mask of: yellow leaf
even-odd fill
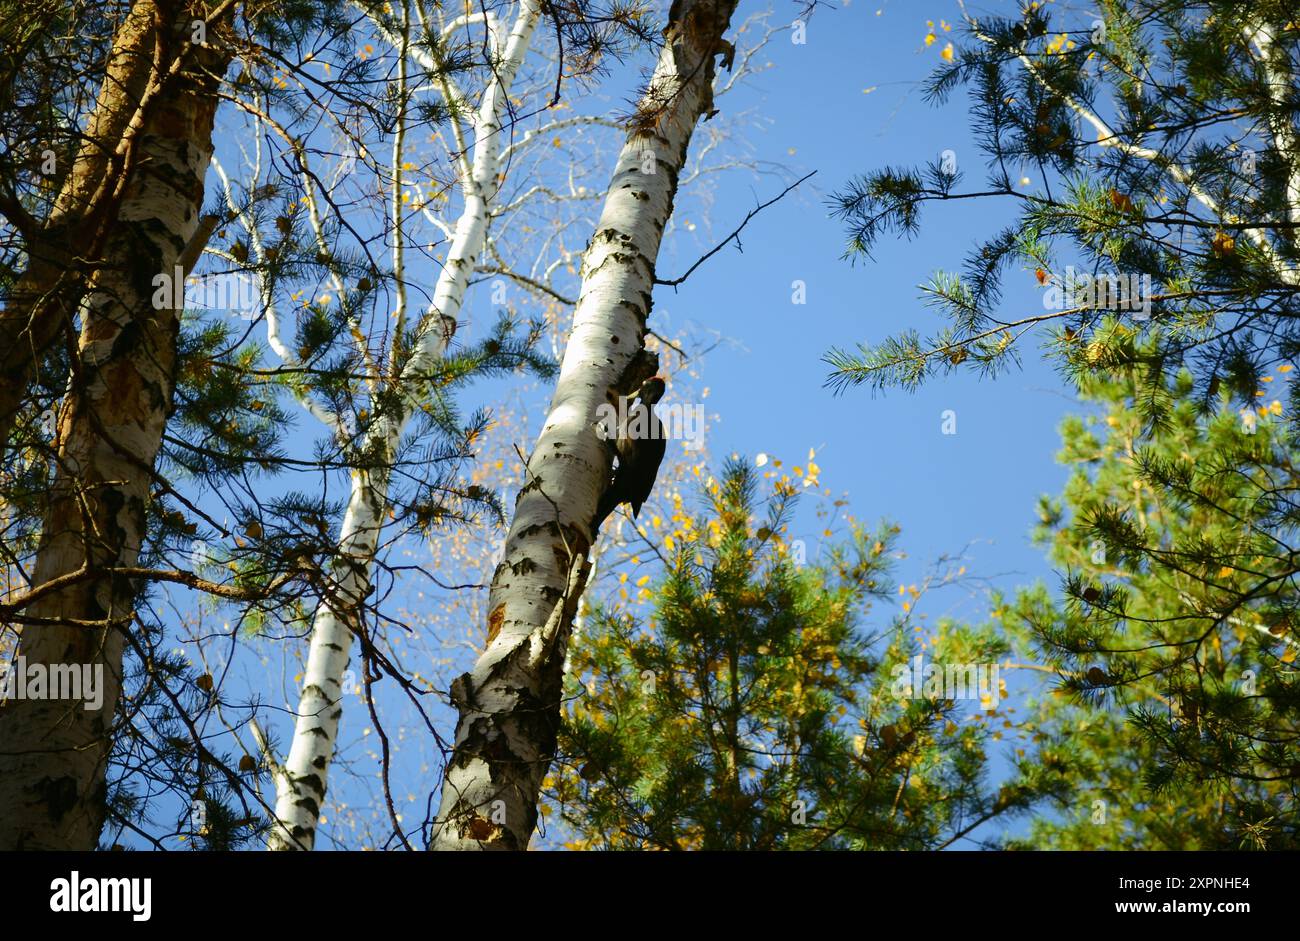
[[[1108,193],[1112,205],[1119,211],[1125,213],[1131,213],[1135,211],[1135,206],[1130,196],[1122,193],[1112,188]]]

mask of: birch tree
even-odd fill
[[[411,526],[412,503],[401,491],[389,494],[387,518],[370,571],[375,590],[355,608],[360,664],[354,655],[343,675],[344,738],[336,738],[328,798],[321,808],[331,821],[327,833],[315,836],[337,846],[394,846],[430,825],[430,810],[405,781],[426,770],[423,755],[429,737],[438,746],[446,714],[441,701],[450,679],[470,665],[479,650],[474,633],[503,538],[494,509],[468,525]],[[558,360],[577,281],[573,240],[592,230],[604,184],[592,186],[592,176],[603,173],[602,149],[618,124],[590,97],[541,112],[533,121],[511,127],[502,160],[504,180],[494,206],[469,299],[475,304],[508,302],[511,311],[527,310],[544,322]],[[519,485],[518,445],[535,435],[531,406],[542,389],[515,377],[507,400],[493,401],[491,418],[455,490],[506,495]],[[731,134],[748,116],[739,108],[702,128],[678,192],[690,186],[695,200],[708,199],[705,189],[720,170],[748,166],[735,155]],[[708,337],[675,335],[668,344],[652,335],[647,344],[668,353],[668,369],[678,402],[700,402],[696,386]],[[599,545],[610,591],[618,592],[645,537],[620,521]],[[556,51],[542,31],[531,76],[516,78],[515,108],[525,115],[536,109],[529,102],[550,100],[554,87],[546,80]],[[719,99],[745,75],[754,75],[753,58],[781,27],[760,28],[737,53],[735,70],[714,92]],[[702,439],[692,438],[685,453],[665,462],[660,479],[689,474],[699,461]],[[406,242],[417,247],[422,237],[417,223],[438,212],[435,202],[424,211],[408,213]],[[427,175],[426,158],[418,155],[407,179],[419,181]],[[397,479],[416,471],[407,459],[396,457]],[[766,14],[757,14],[753,23],[762,27]],[[388,168],[375,168],[387,180]],[[379,775],[364,773],[378,765]]]
[[[270,642],[272,625],[292,635],[324,623],[361,647],[365,708],[383,736],[369,684],[382,671],[411,694],[429,694],[396,655],[383,630],[404,627],[383,604],[400,574],[385,558],[403,538],[442,535],[441,519],[467,518],[454,501],[489,503],[483,482],[458,487],[429,440],[430,425],[446,425],[452,387],[484,365],[540,368],[525,342],[495,332],[470,347],[448,344],[473,282],[490,279],[493,307],[509,282],[512,311],[521,292],[558,308],[565,290],[555,283],[574,275],[571,234],[601,194],[586,177],[598,171],[589,136],[619,124],[602,113],[578,115],[554,98],[554,75],[562,51],[565,82],[596,66],[620,36],[642,37],[634,10],[561,21],[565,41],[531,49],[532,66],[504,83],[500,65],[519,6],[443,18],[423,7],[363,5],[370,25],[316,42],[308,55],[292,47],[308,33],[295,27],[246,43],[229,86],[227,114],[249,115],[251,134],[222,119],[222,154],[211,159],[216,201],[203,210],[223,218],[198,230],[177,260],[185,274],[205,238],[207,271],[254,281],[262,296],[241,319],[264,321],[270,357],[240,335],[251,329],[194,309],[189,293],[160,374],[171,375],[170,400],[133,439],[147,443],[161,421],[161,445],[141,452],[133,487],[146,495],[131,552],[69,575],[70,582],[111,580],[135,606],[114,623],[124,648],[115,675],[134,708],[94,743],[106,747],[95,776],[103,797],[103,763],[109,763],[110,843],[164,793],[163,817],[202,798],[211,824],[144,826],[133,835],[171,849],[178,833],[193,846],[230,847],[258,832],[256,778],[265,767],[280,790],[289,779],[265,730],[248,725],[260,695],[238,704],[222,686],[225,667],[212,645],[244,646],[249,628]],[[329,435],[313,461],[282,457],[278,392],[293,395]],[[276,494],[262,482],[280,466],[349,473],[346,504],[335,508],[328,491]],[[0,604],[5,619],[32,623],[34,604],[64,589],[66,582],[29,582]],[[417,137],[423,127],[444,143],[453,176],[428,173]],[[329,172],[313,123],[344,139],[345,158]],[[225,726],[244,755],[227,762],[210,735],[213,719]],[[502,90],[497,131],[484,133],[484,102],[493,86]],[[204,617],[224,601],[238,603],[235,629]],[[14,511],[27,514],[23,532],[40,533],[39,515],[6,502],[6,543]],[[356,690],[346,655],[334,664],[336,690]],[[354,540],[330,533],[326,521],[334,515],[353,522]],[[154,603],[168,605],[185,629],[176,634]],[[140,260],[137,272],[175,273],[152,258]],[[226,172],[231,151],[250,157],[238,174]],[[444,236],[442,256],[434,254],[423,225]],[[376,502],[355,503],[358,477]],[[281,826],[271,842],[302,846]],[[375,56],[366,39],[391,46],[393,54]],[[496,174],[479,168],[483,153],[496,160]],[[25,555],[6,573],[22,580]],[[199,654],[193,659],[171,645],[177,640]],[[374,526],[356,525],[358,505]],[[456,455],[477,431],[473,419]],[[230,814],[213,803],[234,798]],[[23,413],[24,436],[36,425]],[[424,281],[430,259],[440,268]],[[367,94],[379,82],[388,94]]]
[[[288,814],[316,820],[336,742],[344,688],[360,689],[348,676],[348,654],[320,659],[341,637],[349,648],[360,638],[366,678],[372,666],[407,682],[388,660],[381,626],[397,626],[378,605],[385,586],[374,579],[390,546],[417,529],[426,535],[461,512],[454,504],[489,503],[481,486],[454,493],[450,474],[429,472],[444,458],[431,450],[429,424],[446,425],[452,385],[483,366],[506,371],[543,364],[529,353],[532,343],[495,332],[471,347],[448,351],[467,289],[476,275],[496,273],[546,293],[549,272],[515,268],[516,253],[501,231],[543,198],[560,202],[588,199],[569,173],[570,193],[525,184],[503,201],[510,168],[526,168],[555,134],[613,123],[598,116],[549,117],[555,81],[527,74],[524,93],[503,62],[524,63],[540,10],[533,3],[444,18],[420,8],[357,4],[371,21],[356,32],[356,56],[378,67],[358,76],[360,88],[384,68],[389,95],[378,101],[358,93],[337,103],[315,94],[314,75],[278,73],[272,77],[290,87],[293,107],[272,87],[258,87],[239,104],[252,120],[241,140],[239,172],[228,172],[224,155],[212,163],[231,223],[207,254],[257,281],[260,295],[255,319],[264,318],[273,362],[261,369],[254,349],[231,365],[264,399],[287,391],[328,431],[313,462],[329,475],[344,468],[350,476],[339,536],[324,541],[331,508],[328,492],[275,498],[237,481],[221,497],[235,510],[244,538],[215,554],[242,571],[317,564],[302,553],[325,556],[324,571],[310,578],[314,614],[265,617],[266,608],[241,611],[245,624],[309,630],[308,665],[301,676],[297,727],[283,764],[267,728],[250,728]],[[255,448],[244,454],[234,439],[221,441],[220,462],[285,465],[277,454]],[[447,183],[440,160],[427,161],[416,134],[437,127],[455,177]],[[311,126],[316,113],[341,136],[344,158],[330,171],[327,150]],[[511,126],[532,97],[544,119],[523,135]],[[431,260],[440,267],[421,313],[414,315],[422,273]],[[316,839],[314,830],[305,842],[284,825],[270,839],[274,848],[304,847]],[[581,22],[565,21],[566,39],[561,49],[582,48]],[[328,74],[349,60],[349,48],[318,64]],[[447,253],[435,259],[428,226],[446,237]],[[448,218],[438,210],[449,194],[458,194],[460,212]],[[202,439],[182,459],[218,450]],[[461,88],[482,81],[478,105]],[[545,252],[562,243],[557,228],[542,245]],[[467,444],[480,429],[471,427],[458,443]],[[279,152],[268,151],[265,139],[279,142]],[[389,264],[375,258],[382,243]],[[543,54],[539,74],[551,68]],[[382,215],[374,195],[384,193]]]
[[[0,722],[0,804],[8,808],[0,823],[0,849],[92,849],[104,818],[104,776],[134,601],[133,579],[119,571],[133,567],[144,540],[152,467],[171,405],[179,313],[169,294],[157,304],[154,276],[192,263],[216,103],[215,88],[229,60],[229,45],[216,39],[228,7],[203,8],[179,3],[134,10],[123,30],[127,61],[162,48],[186,53],[165,59],[167,70],[134,77],[124,90],[129,121],[106,116],[99,131],[141,122],[131,145],[151,171],[121,182],[120,208],[101,245],[104,261],[88,278],[69,393],[57,419],[57,466],[29,593],[7,606],[11,618],[24,625],[17,652],[29,666],[84,665],[101,673],[99,706],[55,699],[20,698],[7,704]],[[153,99],[147,114],[137,114],[133,93]],[[93,145],[112,150],[112,138]]]
[[[15,10],[14,52],[6,56],[2,103],[6,125],[12,124],[18,136],[8,145],[35,158],[5,168],[5,192],[0,198],[0,212],[18,237],[26,263],[9,288],[0,317],[0,371],[7,379],[0,389],[0,450],[5,449],[29,381],[60,329],[73,329],[77,307],[86,290],[85,266],[99,255],[120,207],[124,185],[138,163],[143,118],[156,108],[164,73],[180,60],[163,43],[158,24],[173,20],[182,3],[137,2],[124,11],[113,35],[98,93],[88,115],[63,114],[64,127],[30,107],[33,101],[45,100],[51,113],[58,108],[52,88],[76,89],[81,76],[76,73],[86,40],[56,40],[56,26],[69,26],[66,15],[50,17],[47,11]],[[24,62],[40,47],[51,57],[49,70]],[[76,25],[67,31],[76,37]]]
[[[245,66],[239,80],[247,84],[249,64],[268,57],[261,40],[276,41],[338,26],[331,3],[285,10],[245,6],[238,31],[229,23],[232,5],[166,4],[166,17],[149,4],[152,31],[129,52],[152,63],[138,102],[126,88],[134,176],[115,173],[104,246],[76,272],[77,328],[57,365],[68,370],[68,389],[58,413],[50,466],[25,467],[19,487],[30,519],[6,532],[8,575],[23,587],[0,604],[5,623],[27,627],[18,647],[19,662],[39,669],[91,651],[97,659],[80,664],[106,676],[97,708],[66,723],[55,702],[15,701],[0,716],[0,746],[15,772],[5,781],[30,804],[35,825],[16,815],[13,840],[23,845],[91,846],[106,812],[105,799],[136,804],[128,792],[105,780],[104,765],[121,759],[119,743],[129,752],[153,730],[152,757],[161,761],[150,784],[183,787],[170,735],[148,725],[160,720],[198,737],[174,685],[181,675],[157,648],[162,630],[137,603],[158,582],[175,582],[233,601],[267,596],[267,578],[255,587],[208,582],[191,571],[156,567],[178,536],[195,533],[196,525],[166,503],[172,500],[203,516],[156,467],[177,457],[161,443],[200,411],[206,432],[239,430],[212,395],[213,337],[197,342],[180,314],[187,301],[182,283],[219,220],[201,213],[216,103],[226,70],[237,50]],[[138,699],[118,724],[116,708],[126,678],[125,653],[129,651]],[[214,755],[196,740],[188,745],[189,776],[202,779]],[[115,124],[107,123],[107,138],[86,145],[111,154]],[[213,462],[182,465],[210,478]],[[146,700],[164,703],[161,716],[147,715]],[[16,488],[6,481],[6,516]],[[55,781],[58,788],[34,790],[37,781]],[[64,775],[65,750],[76,750]],[[72,820],[45,827],[42,818]],[[37,532],[40,540],[34,551],[27,548]]]
[[[730,45],[722,38],[735,7],[734,0],[677,0],[671,11],[662,51],[619,156],[600,219],[583,262],[583,283],[551,408],[520,488],[502,562],[495,571],[488,601],[487,647],[472,669],[452,683],[451,698],[459,714],[454,749],[446,771],[431,849],[525,849],[535,826],[539,788],[556,742],[566,640],[589,569],[587,555],[595,536],[590,530],[598,499],[609,481],[611,458],[597,431],[598,408],[633,392],[658,364],[644,349],[657,254],[693,131],[700,118],[711,113],[715,55],[730,65]]]
[[[344,676],[364,599],[370,593],[372,564],[388,514],[390,471],[403,434],[420,407],[429,372],[454,335],[465,294],[484,247],[488,223],[503,181],[502,157],[509,139],[503,132],[511,88],[527,53],[542,10],[538,0],[522,0],[509,27],[494,10],[453,19],[440,28],[444,36],[478,19],[484,27],[490,77],[469,123],[472,143],[459,162],[463,207],[452,231],[447,256],[409,357],[396,342],[390,349],[385,372],[393,377],[391,406],[377,414],[355,447],[372,462],[351,472],[351,488],[338,539],[339,556],[329,597],[317,606],[292,741],[284,763],[275,767],[277,823],[269,842],[270,849],[311,849],[338,735]],[[405,151],[405,102],[401,104],[393,137],[391,170],[392,268],[395,287],[394,336],[401,338],[408,305],[404,250],[403,204]],[[403,100],[409,93],[408,59],[412,54],[448,99],[454,116],[461,104],[452,80],[429,54],[415,51],[411,5],[403,4],[396,19],[376,16],[375,24],[397,49],[397,92]],[[297,359],[280,339],[278,316],[268,307],[268,342],[286,364]],[[342,437],[347,436],[337,414],[305,399],[304,405]],[[465,142],[458,117],[452,117],[457,143]],[[414,12],[423,20],[423,9],[417,4]]]

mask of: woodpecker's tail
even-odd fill
[[[619,500],[615,492],[616,486],[612,483],[601,495],[593,521],[592,528],[593,538],[599,531],[603,523],[618,505]]]

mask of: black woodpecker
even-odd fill
[[[626,426],[619,429],[620,434],[615,443],[617,463],[612,480],[600,499],[593,525],[593,534],[620,503],[630,503],[634,519],[652,490],[658,470],[666,450],[666,440],[663,427],[653,410],[653,405],[661,399],[665,391],[665,380],[657,375],[645,381],[636,394],[637,404],[629,409]]]

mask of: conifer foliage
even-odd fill
[[[1051,844],[1103,848],[1135,847],[1180,849],[1295,848],[1300,814],[1300,703],[1295,565],[1298,523],[1295,448],[1288,425],[1273,414],[1277,399],[1243,415],[1229,405],[1226,391],[1209,408],[1196,397],[1192,375],[1183,371],[1156,391],[1160,431],[1149,434],[1139,400],[1149,402],[1153,392],[1140,369],[1085,376],[1081,391],[1092,410],[1064,421],[1062,459],[1074,471],[1060,498],[1041,500],[1037,535],[1064,576],[1062,597],[1054,601],[1044,587],[1024,590],[1001,613],[1009,631],[1028,630],[1042,661],[1060,676],[1059,696],[1047,696],[1045,727],[1058,729],[1059,743],[1080,762],[1080,786],[1066,808],[1067,827],[1040,824],[1041,835]],[[1285,381],[1291,370],[1285,366],[1274,378]]]
[[[1041,816],[1023,844],[1086,847],[1271,848],[1295,845],[1297,751],[1295,489],[1298,397],[1289,377],[1300,343],[1295,316],[1300,291],[1299,23],[1292,2],[1187,3],[1105,0],[1095,19],[1033,2],[1016,16],[966,15],[962,40],[933,74],[925,90],[936,105],[967,89],[971,126],[988,176],[982,186],[967,182],[977,161],[949,152],[924,167],[876,169],[846,184],[831,206],[847,226],[849,258],[863,257],[887,234],[917,235],[924,215],[964,200],[1002,203],[1010,223],[982,238],[957,271],[940,271],[922,288],[925,301],[946,323],[927,337],[915,329],[827,356],[832,388],[910,389],[960,369],[993,376],[1015,366],[1027,342],[1039,341],[1048,360],[1076,387],[1088,411],[1065,422],[1063,460],[1076,470],[1062,496],[1039,504],[1040,537],[1062,575],[1059,597],[1040,585],[994,607],[1010,643],[1026,639],[1057,687],[1042,699],[1036,740],[1079,777],[1055,817]]]
[[[1003,203],[1010,222],[978,242],[957,270],[941,270],[922,288],[924,299],[947,323],[929,336],[912,329],[855,350],[837,349],[827,354],[832,387],[913,388],[925,378],[961,369],[993,375],[1014,366],[1026,336],[1051,343],[1068,375],[1134,358],[1131,330],[1159,323],[1160,348],[1145,361],[1152,370],[1192,368],[1199,392],[1211,398],[1221,383],[1241,400],[1253,396],[1260,374],[1300,349],[1295,317],[1300,276],[1296,231],[1300,221],[1300,150],[1296,145],[1300,29],[1290,2],[1170,4],[1151,0],[1106,0],[1096,20],[1030,3],[1020,17],[968,16],[961,47],[930,76],[925,94],[936,105],[967,89],[970,125],[981,154],[946,152],[922,167],[881,168],[850,181],[832,200],[832,208],[847,224],[849,256],[864,256],[887,233],[915,236],[930,205],[972,200]],[[1041,309],[1005,310],[1004,293],[1022,284],[1043,292]],[[983,185],[971,181],[981,164],[989,169]],[[1121,310],[1124,330],[1109,322]]]
[[[560,761],[546,792],[562,834],[574,847],[629,849],[932,849],[988,842],[996,828],[970,835],[986,822],[1022,813],[1048,794],[1063,791],[1064,778],[1031,759],[1020,761],[1002,788],[990,788],[989,767],[1005,684],[991,682],[983,701],[958,699],[912,684],[915,656],[944,663],[995,663],[1010,650],[994,631],[943,620],[924,632],[908,609],[886,620],[872,611],[898,596],[891,573],[899,530],[855,525],[848,538],[823,545],[821,559],[804,562],[805,548],[788,537],[799,494],[789,483],[765,484],[751,463],[733,460],[700,488],[697,511],[685,510],[677,528],[689,535],[670,554],[645,606],[604,605],[590,612],[573,656]]]

